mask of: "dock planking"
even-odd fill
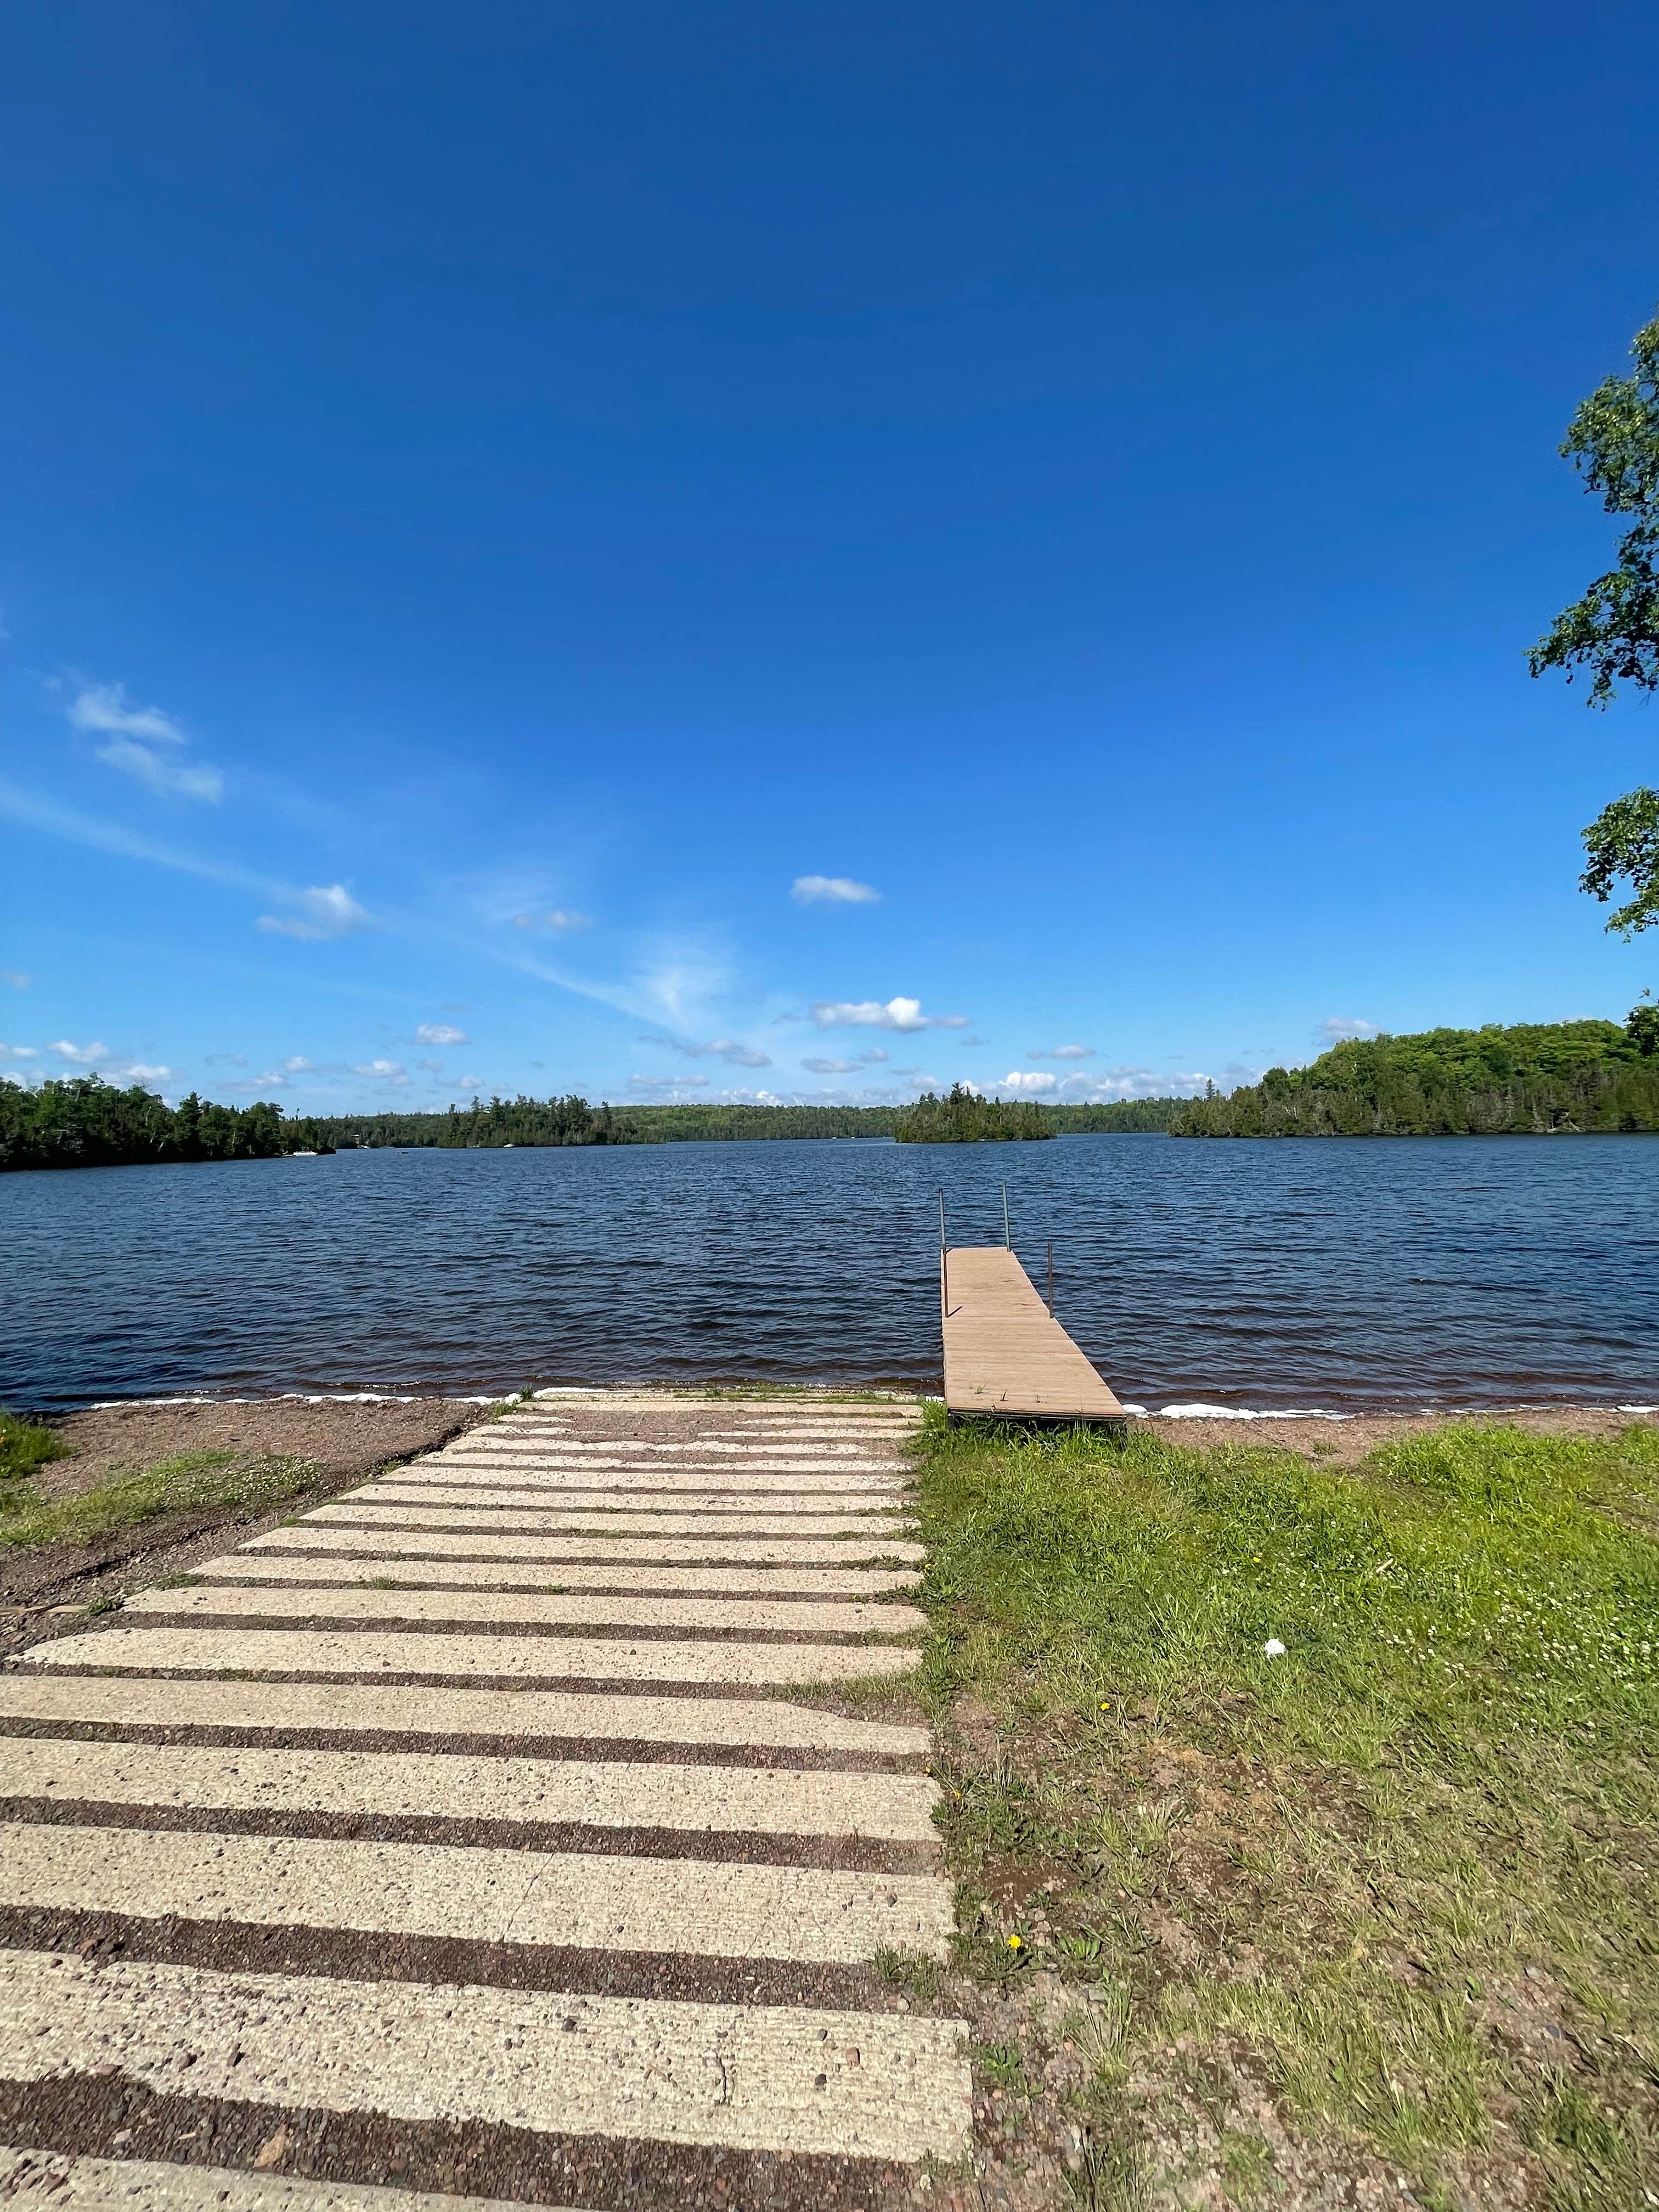
[[[943,1256],[945,1289],[943,1314],[945,1399],[949,1416],[1104,1424],[1121,1431],[1127,1419],[1122,1406],[1085,1356],[1054,1318],[1012,1250],[996,1247],[952,1248]]]

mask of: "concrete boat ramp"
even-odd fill
[[[884,1953],[947,1958],[954,1911],[938,1855],[926,1729],[844,1694],[848,1686],[914,1672],[924,1619],[910,1600],[921,1560],[907,1491],[914,1405],[565,1395],[532,1402],[206,1565],[190,1587],[146,1590],[100,1623],[31,1648],[0,1682],[0,2199],[152,2212],[482,2212],[489,2204],[867,2212],[969,2148],[970,2084],[963,2023],[915,2008],[874,1967]]]

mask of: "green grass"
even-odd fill
[[[933,1629],[923,1680],[942,1734],[946,1838],[964,1893],[963,1964],[1006,1993],[1042,1968],[1087,1996],[1094,2144],[1074,2176],[1084,2202],[1170,2201],[1200,2172],[1223,2195],[1297,2197],[1296,2166],[1262,2149],[1250,2085],[1263,2083],[1316,2172],[1383,2161],[1437,2203],[1502,2177],[1527,2199],[1578,2212],[1627,2212],[1659,2169],[1659,1432],[1590,1441],[1464,1426],[1414,1437],[1341,1474],[1272,1449],[1176,1449],[1142,1433],[1117,1446],[1079,1432],[1020,1441],[932,1423],[921,1488]]]
[[[40,1465],[67,1455],[67,1448],[46,1427],[31,1424],[0,1408],[0,1507],[9,1489],[16,1483],[27,1480]]]
[[[33,1547],[56,1542],[84,1542],[125,1527],[178,1511],[228,1507],[258,1512],[310,1487],[323,1474],[317,1463],[294,1458],[247,1457],[225,1449],[179,1455],[138,1473],[120,1474],[78,1497],[56,1500],[43,1498],[31,1481],[13,1481],[0,1486],[0,1546]]]

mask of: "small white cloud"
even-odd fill
[[[257,925],[259,929],[308,941],[323,940],[373,926],[371,917],[341,885],[308,887],[287,896],[299,911],[295,916],[260,915]]]
[[[351,1072],[360,1076],[374,1078],[393,1086],[407,1085],[411,1079],[401,1064],[386,1059],[376,1059],[368,1063],[353,1065]]]
[[[428,1045],[453,1046],[471,1042],[470,1037],[464,1030],[452,1025],[438,1024],[422,1024],[416,1031],[416,1042]]]
[[[1049,1091],[1055,1088],[1059,1079],[1048,1071],[1012,1071],[1003,1080],[1003,1087],[1017,1093],[1034,1094]]]
[[[27,989],[33,981],[27,974],[21,971],[0,970],[0,984],[20,989]]]
[[[174,794],[215,804],[223,797],[223,776],[218,769],[211,766],[175,763],[145,745],[119,737],[95,749],[99,760],[131,775],[155,793]]]
[[[1365,1020],[1330,1018],[1316,1026],[1313,1033],[1316,1040],[1329,1047],[1341,1042],[1372,1039],[1385,1034],[1380,1025]]]
[[[156,746],[178,750],[189,744],[187,734],[176,720],[155,707],[137,707],[128,701],[124,685],[83,685],[66,710],[71,726],[82,732],[103,736],[108,741],[95,749],[98,759],[132,776],[153,790],[216,804],[223,794],[223,777],[216,768],[169,760]]]
[[[284,1073],[290,1075],[310,1071],[313,1066],[308,1058],[303,1055],[291,1055],[282,1061],[282,1068]]]
[[[441,1060],[434,1058],[418,1058],[416,1063],[416,1066],[428,1073],[435,1079],[441,1077],[443,1072],[443,1064]]]
[[[125,1066],[121,1072],[133,1080],[143,1082],[166,1079],[173,1074],[172,1068],[163,1065],[154,1065],[135,1062]]]
[[[1097,1056],[1095,1048],[1079,1044],[1068,1044],[1046,1050],[1032,1051],[1026,1056],[1032,1060],[1051,1059],[1055,1060],[1079,1061]]]
[[[464,1073],[456,1079],[456,1086],[463,1091],[471,1091],[477,1086],[481,1079],[476,1073]]]
[[[82,732],[115,734],[144,741],[182,746],[189,741],[180,725],[158,708],[136,707],[129,702],[124,684],[83,685],[65,712],[72,726]]]
[[[75,1065],[89,1066],[106,1061],[111,1058],[109,1048],[100,1041],[78,1046],[67,1039],[52,1042],[49,1048],[58,1056]]]
[[[804,1059],[800,1065],[807,1071],[822,1075],[856,1073],[860,1061],[816,1057]]]
[[[816,1002],[811,1008],[811,1019],[819,1029],[860,1026],[908,1032],[944,1028],[966,1028],[968,1017],[923,1015],[919,1000],[899,996],[887,1002]]]
[[[883,895],[873,887],[850,878],[812,874],[798,877],[792,884],[791,896],[801,904],[823,903],[859,904],[880,902]]]
[[[25,1061],[38,1059],[40,1055],[36,1048],[0,1043],[0,1061]]]
[[[556,908],[544,913],[522,912],[513,916],[514,926],[522,929],[545,929],[561,933],[592,927],[591,918],[578,911]]]

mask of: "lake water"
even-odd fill
[[[938,1386],[937,1191],[943,1184],[952,1243],[1000,1242],[1005,1178],[1015,1247],[1039,1285],[1054,1238],[1058,1316],[1127,1402],[1268,1410],[1659,1401],[1659,1137],[1228,1143],[1123,1134],[1001,1146],[927,1147],[868,1141],[687,1144],[611,1150],[351,1152],[325,1158],[0,1176],[0,1402],[47,1410],[111,1398],[290,1391],[483,1392],[563,1382],[736,1378]]]

